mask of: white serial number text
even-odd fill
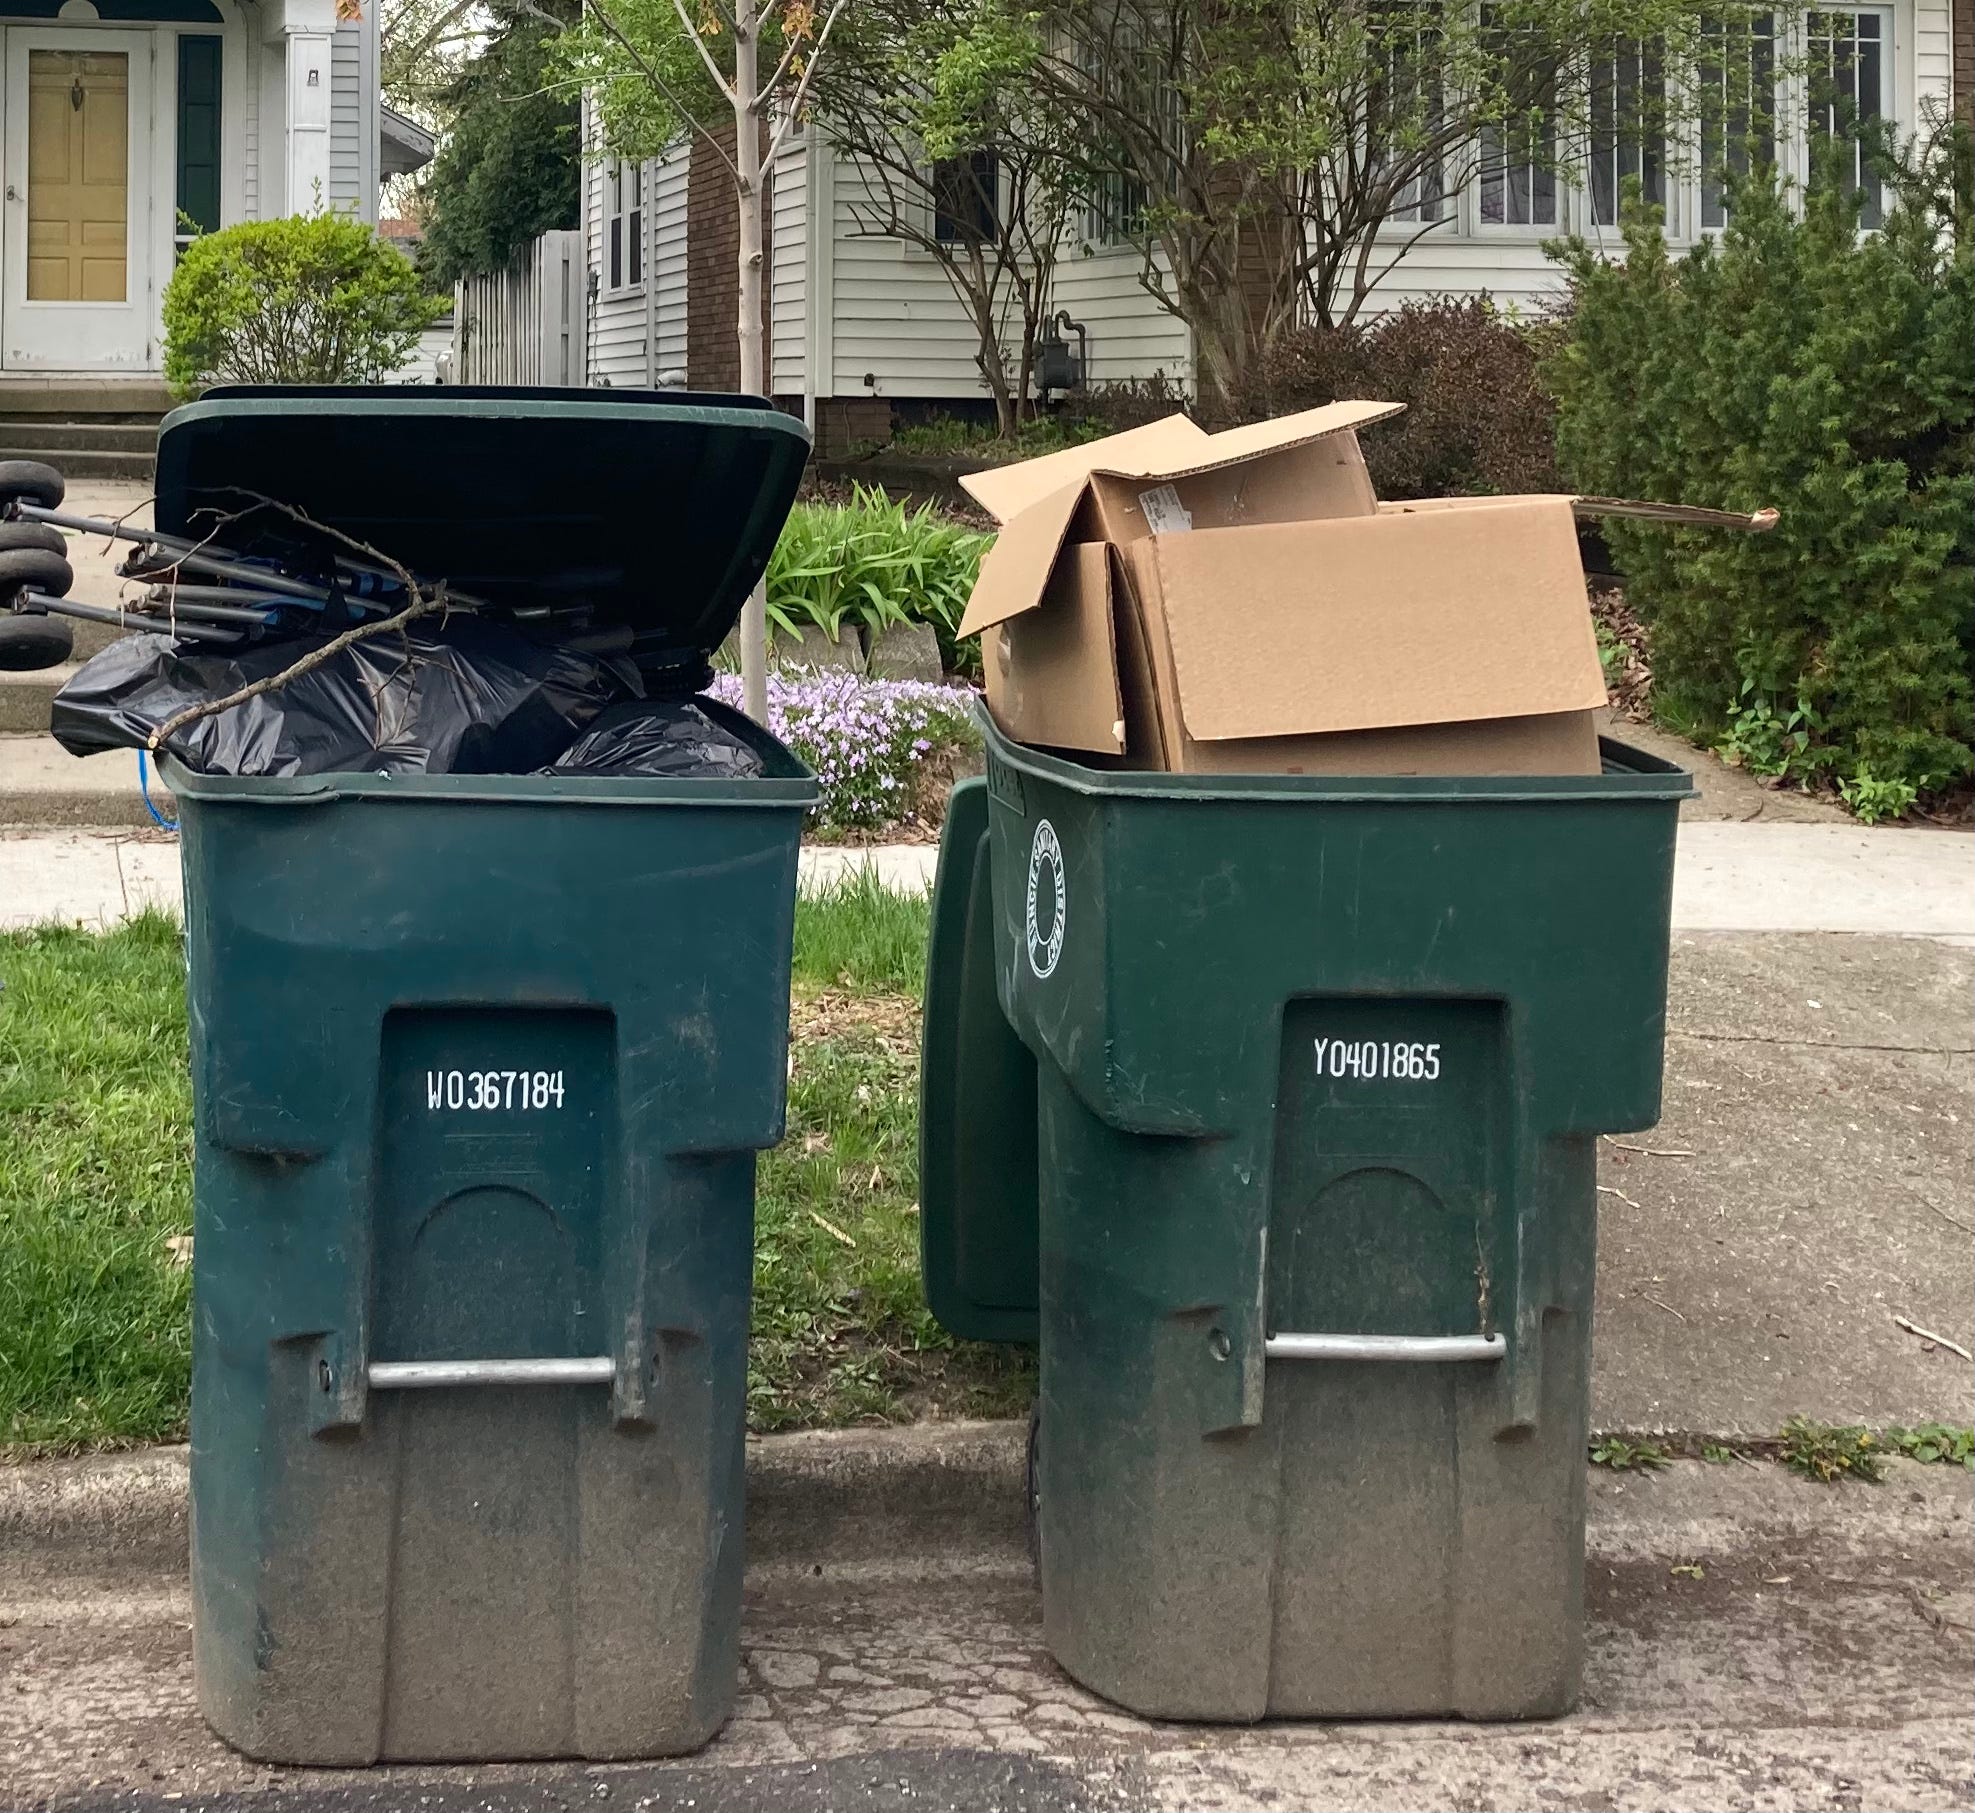
[[[1436,1081],[1441,1073],[1440,1044],[1402,1041],[1318,1039],[1314,1043],[1317,1076],[1363,1080]]]
[[[427,1111],[512,1112],[535,1112],[563,1109],[565,1096],[564,1073],[560,1070],[452,1070],[429,1070],[426,1074]]]

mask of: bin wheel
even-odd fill
[[[68,660],[73,652],[73,625],[69,619],[47,616],[16,616],[0,611],[0,671],[26,672],[55,667]]]
[[[32,587],[55,597],[66,595],[74,581],[73,569],[63,555],[40,546],[0,547],[0,596],[22,587]]]
[[[1039,1405],[1032,1404],[1029,1415],[1027,1433],[1024,1507],[1028,1552],[1035,1575],[1040,1583],[1040,1537],[1039,1518],[1041,1495],[1038,1462],[1040,1415]]]
[[[60,505],[65,495],[65,481],[57,469],[41,461],[16,459],[0,460],[0,502],[25,502],[52,509]]]
[[[28,549],[43,551],[66,557],[67,543],[61,532],[48,524],[20,521],[0,521],[0,551]]]

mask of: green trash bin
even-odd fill
[[[697,1747],[722,1725],[736,1693],[742,1552],[742,1470],[755,1156],[783,1131],[789,970],[799,833],[814,779],[774,738],[729,713],[767,765],[761,780],[339,774],[297,779],[211,778],[166,765],[182,821],[196,1144],[191,1485],[194,1648],[200,1708],[220,1735],[255,1758],[302,1763],[668,1754]],[[305,396],[223,394],[168,417],[158,450],[161,529],[245,484],[518,612],[587,601],[591,634],[628,643],[654,694],[693,691],[766,560],[807,456],[802,424],[744,399],[434,389]]]
[[[1601,776],[1548,779],[1205,777],[1099,771],[1010,743],[984,718],[988,773],[957,794],[941,854],[925,1015],[921,1237],[930,1305],[956,1335],[1040,1342],[1034,1495],[1046,1641],[1072,1676],[1139,1714],[1234,1721],[1274,1716],[1540,1716],[1568,1710],[1579,1692],[1597,1136],[1651,1125],[1659,1113],[1672,862],[1683,771],[1607,741]],[[1029,1172],[995,1155],[1030,1151]]]

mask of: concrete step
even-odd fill
[[[0,456],[38,459],[57,467],[66,479],[129,480],[148,485],[154,474],[156,457],[150,444],[143,451],[93,448],[60,452],[20,447],[0,432]]]
[[[41,736],[49,731],[51,702],[59,689],[76,670],[76,664],[71,663],[56,668],[28,673],[0,672],[0,734]]]
[[[96,417],[124,420],[157,419],[177,405],[177,400],[163,382],[154,378],[93,377],[86,375],[37,376],[10,374],[0,379],[0,417],[11,418],[33,415],[68,422]]]
[[[74,826],[134,828],[154,825],[138,786],[137,756],[132,750],[115,750],[80,758],[71,756],[47,735],[0,734],[0,826]],[[173,816],[173,805],[168,793],[153,771],[151,797],[165,817]]]
[[[0,418],[0,457],[42,458],[61,467],[72,453],[133,453],[148,456],[154,455],[158,429],[156,419],[127,421],[58,421],[40,417]]]

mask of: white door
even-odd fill
[[[152,37],[149,33],[10,27],[5,37],[4,239],[0,239],[0,364],[9,369],[143,370],[154,366],[155,304],[151,289]]]

